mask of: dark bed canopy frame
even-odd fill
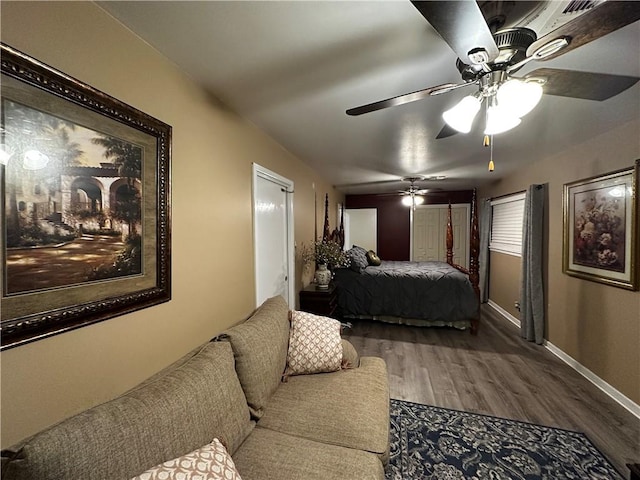
[[[477,301],[478,308],[474,317],[470,319],[471,326],[470,330],[473,335],[477,334],[479,326],[480,314],[479,264],[479,234],[477,200],[476,190],[474,188],[471,203],[471,214],[470,237],[469,245],[470,249],[469,268],[467,269],[453,262],[453,229],[451,204],[449,201],[447,218],[446,239],[446,262],[469,277],[470,282],[474,291]],[[341,209],[340,224],[337,228],[331,231],[329,225],[329,211],[328,193],[325,196],[325,212],[323,232],[323,241],[334,241],[344,248],[345,237],[344,232],[344,208]]]

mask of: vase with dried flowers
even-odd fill
[[[339,244],[330,240],[325,241],[317,241],[311,245],[302,245],[302,259],[303,265],[309,265],[315,262],[317,269],[314,278],[318,288],[327,288],[333,276],[331,269],[350,266],[350,258],[342,249]]]

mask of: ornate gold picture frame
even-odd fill
[[[1,248],[3,273],[0,330],[1,349],[10,348],[170,300],[170,172],[171,126],[1,43],[0,181],[2,186]]]
[[[638,198],[637,191],[639,179],[640,160],[636,160],[633,167],[570,183],[564,185],[564,210],[563,272],[569,275],[626,289],[638,290]]]

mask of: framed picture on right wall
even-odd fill
[[[638,290],[639,285],[638,276],[638,215],[639,211],[637,190],[639,181],[640,160],[636,160],[633,167],[565,184],[563,195],[564,204],[563,213],[564,224],[563,255],[563,272],[573,276],[631,290]]]

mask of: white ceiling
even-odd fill
[[[471,133],[438,140],[434,139],[444,124],[440,114],[472,91],[472,87],[356,117],[346,116],[345,109],[447,82],[460,83],[455,54],[408,0],[392,1],[303,1],[295,2],[205,1],[193,2],[181,1],[99,2],[101,6],[180,67],[226,105],[270,135],[337,186],[394,180],[407,175],[446,176],[440,183],[423,182],[421,185],[448,189],[471,188],[515,171],[518,167],[640,117],[640,83],[614,97],[602,102],[545,95],[536,109],[515,129],[495,137],[494,146],[495,173],[487,172],[489,153],[482,145],[482,122],[477,120]],[[560,68],[640,77],[640,21],[547,62],[530,62],[518,75],[543,67]],[[346,193],[374,193],[408,186],[401,182],[339,188]]]

